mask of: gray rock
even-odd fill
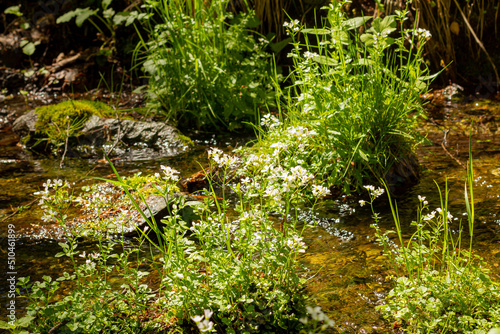
[[[84,125],[79,136],[73,138],[69,141],[70,149],[73,154],[85,157],[94,156],[102,156],[102,152],[105,151],[111,156],[118,156],[129,155],[130,158],[141,157],[141,150],[144,156],[150,154],[152,150],[160,156],[174,156],[184,152],[190,148],[191,142],[187,137],[182,136],[180,132],[172,126],[164,123],[156,122],[144,122],[128,120],[106,119],[93,115]],[[28,146],[33,145],[34,139],[40,135],[35,133],[35,126],[38,116],[34,111],[32,111],[20,117],[14,122],[13,131],[26,140]],[[38,147],[30,147],[35,150]],[[108,152],[112,146],[112,151]],[[102,146],[106,145],[106,149]]]
[[[144,233],[151,233],[153,229],[149,225],[154,221],[162,232],[164,224],[160,221],[171,214],[172,210],[164,197],[152,195],[146,199],[147,207],[145,203],[138,204],[146,217],[145,219],[139,212],[133,208],[132,204],[127,208],[121,207],[117,207],[116,211],[108,216],[100,224],[106,223],[105,231],[100,231],[109,237],[134,237],[142,235]],[[64,228],[58,224],[38,225],[34,224],[29,229],[19,231],[19,236],[26,239],[33,240],[47,239],[58,240],[64,240],[68,230],[72,231],[84,239],[95,236],[96,231],[88,227],[95,217],[83,216],[67,221]],[[202,205],[197,199],[186,193],[175,193],[174,197],[183,197],[186,201],[186,207],[175,213],[180,215],[185,223],[190,226],[193,221],[200,218],[194,213],[193,206]],[[155,239],[156,235],[151,235],[151,239]]]
[[[34,111],[30,111],[17,119],[15,121],[12,128],[12,131],[18,134],[19,136],[24,137],[25,137],[31,134],[29,133],[34,133],[36,129],[35,125],[38,118],[38,116]]]

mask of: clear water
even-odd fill
[[[463,217],[465,209],[463,194],[465,175],[464,165],[468,157],[468,135],[472,125],[472,143],[475,171],[476,226],[474,250],[488,262],[494,279],[500,280],[500,135],[500,104],[479,102],[470,104],[444,103],[430,113],[429,119],[421,123],[422,133],[428,133],[428,143],[419,148],[418,157],[423,169],[420,182],[396,198],[405,232],[410,233],[408,226],[414,217],[419,195],[426,196],[431,207],[438,207],[439,200],[435,182],[443,189],[446,179],[450,190],[450,212],[457,218]],[[343,197],[335,200],[324,200],[314,214],[304,215],[304,219],[318,222],[316,228],[306,229],[305,238],[310,248],[300,259],[308,269],[303,273],[308,279],[307,290],[311,297],[311,303],[318,304],[335,321],[340,332],[381,333],[389,331],[390,325],[374,310],[392,286],[388,277],[392,271],[375,240],[373,232],[369,226],[372,222],[370,208],[359,206],[358,198]],[[32,224],[40,224],[41,213],[36,204],[35,192],[39,191],[46,180],[60,178],[73,182],[78,186],[91,182],[86,176],[110,177],[112,172],[109,166],[96,160],[66,159],[64,168],[59,168],[59,160],[32,155],[17,147],[7,131],[0,132],[0,259],[0,263],[5,269],[7,262],[7,226],[12,223],[17,230],[30,230]],[[146,156],[134,161],[115,161],[115,166],[123,176],[138,172],[149,173],[159,172],[159,165],[168,165],[180,171],[185,178],[199,170],[206,161],[206,148],[216,145],[228,149],[248,140],[211,136],[196,142],[196,147],[189,152],[173,158],[160,158],[156,156]],[[70,265],[64,259],[53,257],[59,250],[58,243],[47,238],[32,240],[28,239],[19,240],[16,245],[16,265],[17,277],[30,276],[32,280],[39,280],[44,275],[58,277]],[[382,215],[382,228],[393,228],[387,198],[378,198],[375,207]],[[6,313],[8,285],[1,283],[0,288],[0,318],[4,320]],[[24,103],[17,101],[3,110],[26,110]],[[13,208],[31,204],[30,208],[10,217]],[[25,301],[18,299],[16,304],[20,313]],[[449,130],[446,137],[446,146],[442,146],[445,130]]]

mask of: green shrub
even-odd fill
[[[142,59],[144,68],[149,75],[149,107],[166,115],[168,119],[183,127],[213,128],[221,127],[233,130],[243,127],[245,122],[256,123],[260,117],[260,109],[275,98],[268,93],[273,89],[269,74],[269,63],[270,55],[262,51],[269,42],[260,37],[258,42],[248,29],[256,27],[260,24],[253,11],[236,15],[226,10],[229,1],[186,1],[176,0],[166,2],[146,1],[146,7],[150,13],[154,13],[163,20],[159,22],[147,21],[144,25],[149,32],[149,41],[140,44],[146,49],[146,58]]]

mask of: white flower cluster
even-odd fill
[[[312,137],[313,136],[317,135],[316,131],[312,130],[310,130],[306,127],[301,126],[298,126],[294,127],[290,127],[287,131],[289,135],[293,136],[300,140]]]
[[[374,189],[376,188],[372,185],[368,185],[363,187],[367,190],[368,190],[370,197],[372,197],[374,199],[382,195],[385,191],[384,189],[379,187],[380,188]],[[361,205],[361,202],[360,203]]]
[[[179,179],[179,172],[176,170],[168,166],[161,165],[160,168],[162,169],[164,176],[163,174],[163,179],[167,180],[165,181],[170,181],[177,182]]]
[[[318,54],[313,52],[307,51],[305,51],[304,54],[304,58],[309,59],[314,57],[318,57],[320,55]]]
[[[444,217],[444,214],[442,208],[436,208],[436,209],[424,216],[422,218],[423,221],[429,221],[435,218],[437,213],[443,217]],[[452,214],[448,211],[447,213],[446,211],[446,218],[450,221],[454,218]]]
[[[307,312],[311,317],[312,320],[316,322],[324,322],[324,323],[321,327],[322,330],[325,330],[330,327],[334,327],[335,323],[334,321],[333,321],[327,316],[323,313],[320,306],[313,307],[307,306],[306,308]],[[310,320],[310,319],[305,317],[298,320],[304,324],[308,324]]]
[[[281,123],[276,116],[270,114],[266,114],[262,117],[261,122],[261,126],[264,127],[271,129],[278,127],[282,124]]]
[[[312,188],[312,193],[314,197],[323,197],[329,195],[330,195],[330,190],[326,187],[319,185],[313,185]]]
[[[197,315],[191,318],[196,324],[198,328],[201,332],[207,332],[212,330],[214,326],[214,323],[209,320],[213,313],[211,310],[205,309],[204,311],[204,315]]]
[[[44,190],[34,194],[38,195],[42,195],[40,199],[39,204],[44,211],[44,215],[40,218],[45,222],[57,221],[56,217],[58,214],[57,210],[61,207],[67,206],[73,200],[72,196],[69,196],[64,188],[69,188],[71,187],[69,183],[60,179],[54,180],[49,179],[43,184]],[[51,191],[53,192],[51,195]]]
[[[423,39],[428,40],[432,37],[431,33],[427,30],[422,28],[418,28],[417,30],[416,28],[415,34],[419,39]]]
[[[304,244],[303,239],[296,234],[294,234],[290,236],[289,235],[286,241],[287,246],[292,250],[294,250],[301,253],[305,253],[306,247],[305,242]]]
[[[282,25],[289,30],[294,32],[298,32],[300,29],[299,24],[300,24],[299,20],[296,19],[290,22],[286,22]]]
[[[208,150],[208,157],[220,168],[235,168],[239,165],[240,161],[240,159],[239,158],[235,156],[231,156],[223,153],[223,151],[217,148],[212,148]]]
[[[420,202],[424,205],[427,205],[428,204],[428,200],[427,202],[426,197],[419,195],[418,194],[418,198]]]

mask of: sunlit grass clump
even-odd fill
[[[288,30],[294,40],[293,49],[289,55],[294,61],[291,76],[292,85],[280,93],[283,102],[279,114],[263,120],[263,129],[253,150],[260,158],[263,169],[271,163],[288,169],[298,166],[304,167],[327,187],[336,187],[348,193],[357,189],[368,180],[383,178],[390,168],[411,157],[415,147],[421,140],[416,128],[418,119],[424,115],[419,95],[427,90],[428,72],[422,57],[422,47],[430,36],[427,32],[415,29],[405,30],[401,26],[407,18],[407,11],[400,12],[396,15],[373,19],[370,28],[360,35],[357,30],[370,21],[372,17],[360,17],[348,19],[342,10],[343,2],[326,6],[326,17],[321,28],[304,28],[296,21],[287,23]]]
[[[247,123],[258,123],[261,111],[269,102],[274,102],[273,88],[270,76],[270,55],[264,51],[270,42],[262,37],[256,38],[250,31],[261,23],[246,1],[241,3],[243,10],[235,15],[229,0],[213,1],[194,0],[185,2],[180,0],[160,2],[147,0],[144,5],[151,17],[143,25],[149,34],[149,40],[141,42],[137,49],[145,50],[145,58],[137,57],[149,77],[148,106],[156,112],[164,115],[172,122],[184,129],[202,128],[206,130],[219,128],[232,131],[247,127]]]
[[[419,196],[420,203],[417,213],[417,219],[410,224],[415,231],[407,241],[403,239],[400,219],[396,207],[389,198],[395,224],[395,231],[381,231],[377,224],[372,225],[381,244],[396,273],[395,286],[385,297],[386,304],[377,307],[387,320],[395,321],[395,325],[411,333],[497,333],[500,326],[500,284],[490,278],[484,262],[480,257],[473,255],[472,243],[474,232],[474,206],[472,162],[470,159],[465,192],[467,211],[469,243],[462,242],[463,225],[456,226],[456,221],[448,210],[448,188],[442,191],[438,188],[441,200],[440,207],[430,211],[426,197]],[[373,188],[369,188],[371,203],[379,195]],[[396,233],[400,245],[395,244],[388,236]],[[382,218],[374,212],[374,219],[378,223]]]

